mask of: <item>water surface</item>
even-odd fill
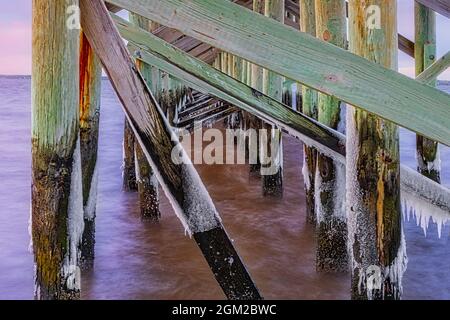
[[[137,194],[121,191],[121,176],[123,117],[119,102],[107,80],[103,81],[99,165],[99,188],[95,269],[82,275],[82,299],[224,299],[223,295],[194,241],[185,235],[184,230],[164,196],[161,203],[162,219],[160,224],[154,225],[140,221]],[[285,140],[285,193],[282,201],[262,198],[260,180],[249,179],[247,166],[198,166],[199,172],[219,211],[234,243],[264,297],[276,299],[349,299],[349,274],[328,275],[315,273],[315,246],[313,229],[305,221],[303,184],[301,174],[301,144],[288,136]],[[0,77],[0,299],[33,299],[33,256],[28,250],[29,241],[28,224],[30,205],[30,77]],[[412,221],[405,223],[405,229],[409,262],[404,279],[404,298],[450,299],[450,256],[449,227],[444,228],[441,239],[437,238],[437,227],[432,223],[425,238],[422,230]],[[401,137],[403,162],[414,168],[414,135],[402,129]],[[450,151],[443,147],[443,183],[450,187]],[[450,85],[445,88],[450,92]]]

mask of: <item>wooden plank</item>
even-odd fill
[[[421,73],[435,61],[437,52],[436,45],[436,15],[434,11],[427,7],[417,2],[414,3],[415,15],[415,73],[417,77]],[[426,138],[420,135],[416,135],[416,150],[417,170],[424,175],[440,183],[440,169],[439,146],[437,142]],[[436,81],[431,86],[436,87]]]
[[[125,113],[141,146],[157,176],[178,217],[183,224],[187,233],[193,236],[204,255],[223,291],[229,299],[261,299],[260,295],[222,225],[220,217],[206,189],[196,171],[164,116],[161,109],[136,68],[102,1],[80,0],[82,27],[91,45],[100,59],[121,102]],[[180,161],[173,161],[172,154],[178,155]]]
[[[404,127],[450,146],[450,128],[448,124],[450,117],[450,96],[436,89],[420,84],[409,78],[331,45],[254,13],[228,1],[218,0],[191,1],[183,0],[167,0],[163,2],[155,0],[108,0],[113,3],[169,26],[178,29],[184,33],[223,50],[230,52],[301,83],[394,122]]]
[[[437,77],[443,72],[447,70],[450,66],[450,51],[437,60],[428,67],[421,73],[416,77],[416,80],[423,83],[429,84],[429,85],[434,83]]]
[[[315,201],[316,219],[316,237],[317,241],[316,258],[316,270],[323,272],[347,272],[349,267],[347,250],[347,222],[345,210],[345,183],[345,174],[342,165],[325,154],[317,152],[317,167],[314,168],[316,197]],[[345,0],[331,0],[329,1],[315,1],[316,35],[320,39],[342,48],[347,48],[347,29],[346,6]],[[340,116],[341,112],[341,102],[335,98],[319,93],[317,103],[318,121],[336,130],[343,122]]]
[[[415,0],[418,2],[430,8],[436,12],[448,18],[450,18],[450,2],[447,0]]]

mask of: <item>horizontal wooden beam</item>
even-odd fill
[[[415,0],[418,2],[440,14],[448,18],[450,18],[450,1],[446,0]]]
[[[437,60],[426,69],[420,74],[416,78],[416,80],[423,83],[430,84],[434,82],[441,73],[447,70],[450,66],[450,51]]]
[[[209,194],[157,102],[147,86],[145,81],[137,69],[102,1],[80,0],[82,28],[92,47],[100,59],[121,102],[126,116],[143,151],[158,179],[175,212],[189,234],[193,236],[209,265],[216,279],[229,299],[261,299],[260,294],[235,249],[224,228],[219,215]],[[178,155],[175,159],[173,155]]]
[[[114,4],[170,27],[175,28],[188,35],[257,64],[340,100],[358,107],[446,145],[450,145],[450,107],[450,95],[429,86],[421,84],[405,76],[350,53],[342,49],[298,31],[225,0],[207,0],[199,1],[177,0],[108,0]]]

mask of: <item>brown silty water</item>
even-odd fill
[[[119,103],[108,82],[103,80],[99,167],[99,190],[97,210],[96,258],[94,268],[82,274],[82,299],[221,299],[225,298],[194,240],[188,237],[165,197],[161,195],[162,218],[159,225],[141,221],[137,194],[123,192],[121,175],[123,116]],[[324,274],[315,272],[315,243],[313,227],[307,224],[305,216],[303,182],[301,172],[302,144],[293,138],[284,135],[284,198],[276,199],[263,197],[260,179],[249,178],[248,165],[202,165],[196,166],[222,218],[229,235],[265,299],[349,299],[350,274]],[[33,299],[33,255],[27,250],[29,242],[28,226],[30,195],[30,118],[29,79],[0,79],[0,299]],[[404,222],[409,263],[404,278],[404,299],[450,299],[450,250],[448,226],[443,229],[442,238],[438,239],[435,224],[431,224],[426,238],[413,220]],[[413,144],[414,137],[403,132],[402,139],[408,144],[402,148],[412,154],[409,149]],[[442,152],[443,159],[448,159],[448,149]],[[415,164],[409,158],[405,158],[407,164]],[[448,168],[443,164],[444,171],[448,174]]]

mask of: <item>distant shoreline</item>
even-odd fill
[[[30,79],[31,77],[31,75],[1,75],[0,73],[0,78],[4,78],[19,79]],[[450,86],[450,80],[438,80],[438,86],[443,86],[441,85]],[[102,76],[102,80],[108,80],[108,77],[104,76],[103,78]]]

